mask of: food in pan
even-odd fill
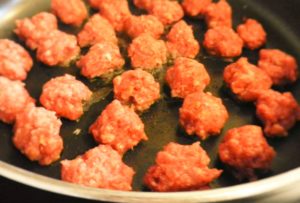
[[[231,7],[226,0],[220,0],[216,3],[213,3],[209,4],[205,10],[205,15],[204,13],[206,23],[208,28],[213,28],[222,26],[225,27],[231,28],[232,26],[232,9]]]
[[[134,5],[138,8],[148,10],[151,8],[152,4],[154,1],[152,0],[133,0]]]
[[[183,0],[182,2],[182,6],[185,12],[188,16],[196,16],[200,15],[201,16],[205,14],[207,7],[211,4],[212,0]]]

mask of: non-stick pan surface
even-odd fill
[[[136,171],[132,188],[136,191],[147,191],[142,184],[142,179],[148,167],[153,164],[156,154],[163,146],[172,141],[184,144],[190,144],[198,140],[196,137],[187,136],[178,125],[178,110],[183,102],[170,98],[169,91],[163,80],[165,68],[154,73],[162,88],[162,99],[141,115],[149,140],[141,143],[131,151],[125,154],[124,161]],[[95,120],[104,108],[113,98],[111,80],[99,80],[89,81],[82,77],[74,64],[67,68],[49,67],[35,60],[34,66],[26,81],[26,86],[32,96],[38,100],[43,84],[51,78],[68,73],[74,75],[90,87],[97,96],[93,104],[91,104],[88,110],[77,123],[62,119],[63,123],[61,134],[64,140],[64,150],[60,159],[71,159],[98,145],[88,133],[88,128]],[[293,55],[300,63],[300,13],[295,10],[300,7],[300,2],[292,0],[253,0],[249,1],[243,0],[228,0],[233,8],[234,27],[248,17],[255,18],[263,24],[268,34],[267,48],[279,48]],[[215,96],[221,97],[229,112],[230,118],[220,136],[213,137],[201,142],[202,147],[207,151],[211,159],[211,166],[221,169],[225,169],[218,159],[217,152],[218,144],[228,129],[246,124],[260,124],[255,115],[255,108],[253,104],[245,104],[235,101],[223,84],[222,73],[225,66],[231,62],[210,56],[202,49],[197,59],[205,65],[213,81],[206,91],[212,92]],[[14,21],[17,19],[31,16],[41,11],[49,11],[50,0],[5,0],[0,2],[0,38],[10,38],[22,44],[12,32],[15,26]],[[56,179],[60,179],[60,165],[59,161],[46,168],[28,160],[14,148],[11,140],[12,130],[11,126],[0,123],[0,160],[13,166],[38,174]],[[277,155],[272,166],[272,171],[261,178],[278,175],[300,166],[299,150],[300,146],[300,127],[298,123],[290,132],[287,138],[279,138],[268,139],[269,143],[276,149]],[[225,170],[220,178],[210,185],[213,189],[240,184]],[[204,22],[200,20],[186,19],[189,24],[193,25],[196,37],[201,42],[206,29]],[[291,91],[300,102],[300,81],[288,87],[279,89],[279,91]],[[258,51],[243,50],[243,55],[249,58],[250,62],[256,63],[258,59]],[[76,29],[60,24],[60,29],[70,33],[77,33],[79,29]],[[124,46],[128,40],[124,38],[120,44],[125,55]],[[75,135],[74,131],[78,128],[82,130],[79,135]],[[129,0],[133,13],[138,13]],[[130,65],[127,60],[125,69],[130,69]],[[30,181],[36,178],[28,176],[26,180]],[[31,52],[32,57],[35,58],[35,53]],[[51,190],[51,187],[43,189]]]

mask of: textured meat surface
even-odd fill
[[[187,15],[192,16],[204,15],[208,6],[211,4],[212,0],[183,0],[182,5],[182,6],[184,10]]]
[[[219,27],[222,26],[231,28],[232,26],[232,11],[231,7],[226,0],[220,0],[219,2],[215,3],[211,3],[205,10],[205,19],[206,23],[209,28]]]

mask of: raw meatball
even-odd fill
[[[244,41],[244,46],[252,50],[256,49],[262,46],[266,43],[266,37],[267,35],[264,29],[260,23],[253,19],[247,19],[244,24],[239,25],[237,28],[237,32],[242,40]]]
[[[238,61],[227,66],[224,70],[224,80],[227,84],[233,93],[237,95],[240,100],[248,102],[255,101],[258,97],[261,92],[270,89],[272,85],[272,81],[270,77],[262,70],[255,66],[249,63],[247,58],[243,57],[238,60]]]
[[[148,10],[150,9],[154,0],[133,0],[134,5],[138,8]]]
[[[229,58],[236,57],[242,54],[243,42],[240,38],[237,33],[235,33],[233,29],[226,27],[216,27],[210,29],[205,33],[204,40],[203,44],[209,54],[222,57]]]
[[[18,149],[32,161],[38,161],[42,165],[49,165],[60,158],[60,154],[63,148],[63,140],[59,134],[62,123],[56,116],[54,112],[47,110],[42,107],[36,107],[32,104],[27,106],[21,113],[17,115],[16,120],[14,127],[14,131],[13,142],[17,149]]]
[[[231,7],[226,0],[221,0],[217,3],[212,3],[206,8],[205,15],[205,20],[208,27],[211,28],[222,26],[231,28],[232,26],[232,11]]]
[[[172,57],[172,58],[176,58],[182,56],[182,57],[195,58],[195,56],[199,53],[200,47],[199,43],[198,42],[195,38],[193,32],[192,27],[187,24],[184,20],[181,20],[174,25],[167,36],[167,43],[166,43],[168,50]]]
[[[184,10],[187,15],[192,16],[204,15],[207,7],[211,4],[212,0],[183,0],[182,5],[182,6]]]
[[[262,49],[259,53],[259,60],[258,64],[259,68],[263,69],[271,78],[273,82],[274,85],[284,85],[295,82],[297,80],[298,76],[298,68],[296,60],[293,56],[287,54],[277,49]]]
[[[49,66],[53,66],[57,65],[66,66],[74,59],[79,55],[80,49],[78,45],[77,44],[77,40],[75,36],[70,34],[68,34],[58,30],[54,30],[56,31],[53,31],[41,41],[39,46],[37,50],[37,59]]]
[[[32,99],[26,89],[24,88],[25,84],[19,81],[12,81],[4,77],[0,76],[0,120],[6,123],[12,123],[15,121],[16,115],[20,113],[28,104],[33,103],[34,103],[34,99]]]
[[[93,93],[80,81],[76,80],[73,76],[66,74],[67,75],[57,77],[52,79],[44,84],[42,92],[40,99],[41,104],[46,108],[50,110],[55,111],[57,115],[63,117],[67,118],[71,120],[77,120],[82,116],[83,112],[83,103],[89,101]]]
[[[103,110],[101,114],[98,118],[90,127],[89,131],[93,135],[95,140],[100,143],[110,145],[121,154],[125,153],[127,150],[131,149],[135,146],[142,140],[146,140],[148,139],[144,131],[144,125],[140,118],[134,111],[134,110],[126,106],[123,106],[118,100],[114,100]]]
[[[214,169],[210,169],[208,166],[210,159],[205,151],[201,147],[199,141],[191,145],[182,145],[175,143],[170,143],[164,147],[164,149],[158,153],[155,162],[157,164],[149,168],[144,178],[144,182],[147,187],[154,191],[164,192],[171,191],[181,191],[198,190],[206,186],[215,179],[219,177],[222,172],[221,170]]]
[[[280,93],[272,90],[268,90],[261,94],[257,101],[256,106],[256,113],[258,117],[263,123],[265,126],[264,131],[266,135],[271,137],[278,136],[280,137],[289,135],[287,131],[295,125],[296,121],[300,120],[300,108],[297,102],[293,96],[290,92]]]
[[[153,36],[154,38],[159,39],[162,34],[163,34],[164,30],[164,26],[158,19],[158,18],[152,15],[143,15],[139,16],[132,16],[128,18],[125,22],[125,30],[128,35],[132,38],[135,38],[144,33],[147,33]]]
[[[36,49],[39,45],[40,40],[44,38],[52,31],[57,29],[58,28],[56,16],[52,14],[47,12],[41,12],[32,17],[31,19],[27,18],[21,20],[17,20],[16,23],[16,28],[14,31],[18,36],[21,40],[25,41],[26,45],[31,49]]]
[[[134,39],[128,48],[128,56],[129,56],[131,60],[131,64],[133,68],[152,69],[156,68],[160,68],[161,66],[167,62],[167,49],[164,41],[160,40],[157,40],[150,35],[148,34],[143,34],[138,37]]]
[[[132,185],[133,176],[135,172],[132,168],[123,163],[121,155],[120,155],[108,145],[99,145],[99,146],[89,150],[82,155],[78,156],[72,160],[65,160],[61,161],[61,179],[65,181],[91,187],[116,190],[123,190],[128,191],[132,190],[131,183]]]
[[[253,125],[246,125],[241,127],[232,129],[227,132],[223,140],[219,146],[219,155],[222,162],[226,164],[235,169],[237,173],[236,176],[240,179],[246,178],[252,180],[258,179],[255,174],[255,170],[267,170],[270,168],[272,161],[276,154],[274,150],[267,142],[263,134],[261,127]]]
[[[28,52],[20,45],[10,40],[6,39],[0,39],[0,75],[2,75],[12,80],[25,80],[27,77],[27,73],[31,70],[33,63],[32,59]]]
[[[160,98],[160,87],[159,83],[155,81],[154,77],[149,73],[140,69],[130,70],[125,72],[120,76],[115,77],[113,81],[115,98],[122,102],[124,104],[128,104],[133,106],[135,110],[139,111],[143,111],[148,109],[154,102]]]
[[[90,79],[97,77],[99,77],[103,75],[115,71],[113,70],[121,69],[125,62],[120,53],[119,47],[116,44],[109,42],[104,41],[104,42],[93,45],[85,56],[82,56],[81,59],[77,62],[77,66],[82,69],[81,70],[81,74]]]
[[[77,37],[78,41],[78,44],[82,47],[93,45],[97,43],[105,42],[110,42],[115,44],[119,43],[115,33],[114,29],[107,19],[103,18],[100,14],[94,14],[88,21],[84,26],[82,30],[79,33]]]
[[[180,116],[180,125],[184,128],[188,135],[196,134],[199,138],[203,140],[212,135],[219,134],[221,130],[224,126],[229,116],[227,110],[223,104],[221,99],[213,96],[209,93],[205,93],[201,92],[196,92],[189,95],[185,97],[183,105],[179,110]]]
[[[83,1],[81,0],[51,0],[51,7],[52,11],[63,23],[78,26],[80,26],[85,19],[87,18],[88,14],[87,10]]]
[[[173,66],[167,70],[166,76],[166,80],[169,85],[171,89],[172,98],[173,97],[177,97],[184,98],[188,95],[195,92],[199,91],[203,91],[205,88],[210,82],[210,77],[205,68],[204,65],[195,60],[181,57],[175,60],[174,66]]]

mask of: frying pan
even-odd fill
[[[260,176],[260,180],[250,183],[240,183],[236,181],[220,162],[217,155],[218,144],[227,130],[231,128],[247,124],[260,124],[255,115],[255,108],[253,104],[245,104],[235,101],[223,84],[222,76],[223,68],[231,62],[210,56],[202,50],[197,59],[205,65],[213,81],[206,91],[211,91],[215,96],[221,97],[230,114],[230,118],[220,136],[213,137],[201,142],[201,146],[207,151],[211,159],[210,167],[225,169],[221,177],[210,185],[212,189],[204,191],[165,193],[148,192],[142,183],[142,179],[148,167],[154,163],[156,154],[163,146],[172,141],[184,144],[190,144],[198,140],[196,137],[187,136],[178,125],[178,109],[183,102],[171,98],[163,80],[165,72],[165,68],[154,73],[155,77],[161,84],[162,99],[141,115],[149,140],[140,144],[131,151],[127,152],[124,157],[124,161],[136,171],[133,183],[134,192],[128,192],[89,188],[60,181],[60,166],[59,161],[47,167],[40,166],[36,163],[29,161],[14,148],[11,140],[12,130],[11,126],[0,123],[0,175],[31,186],[56,193],[88,199],[124,202],[175,202],[210,202],[234,200],[248,198],[262,198],[275,201],[287,196],[299,200],[300,196],[295,189],[300,185],[300,159],[298,155],[300,147],[300,125],[298,124],[291,130],[287,138],[279,138],[267,139],[277,152],[277,156],[274,161],[270,173]],[[64,150],[60,159],[71,159],[98,145],[88,133],[89,126],[113,98],[111,79],[89,81],[82,77],[74,64],[67,68],[54,67],[50,68],[35,60],[34,66],[26,81],[26,86],[31,95],[38,100],[43,84],[51,78],[68,73],[74,75],[88,86],[97,96],[81,119],[77,123],[62,119],[63,123],[61,134],[64,140]],[[296,8],[300,8],[300,2],[293,0],[266,0],[262,1],[256,0],[249,1],[243,0],[228,0],[234,10],[233,14],[234,26],[242,22],[245,17],[255,18],[263,24],[268,34],[267,48],[279,48],[293,55],[300,61],[300,14]],[[0,38],[10,38],[22,44],[12,32],[15,26],[14,21],[20,18],[31,16],[41,11],[49,10],[50,0],[1,0],[0,5]],[[206,27],[202,20],[186,19],[189,24],[193,25],[197,39],[202,40]],[[281,91],[291,91],[300,102],[300,81],[288,87],[277,89]],[[256,63],[258,59],[258,51],[243,50],[243,55],[249,58],[250,62]],[[79,29],[65,26],[60,24],[60,29],[70,33],[77,33]],[[133,13],[140,13],[132,7],[132,1],[129,1]],[[73,133],[78,128],[82,130],[78,136]],[[128,59],[124,69],[130,69]],[[30,52],[34,59],[36,53]],[[120,48],[124,54],[124,47]]]

